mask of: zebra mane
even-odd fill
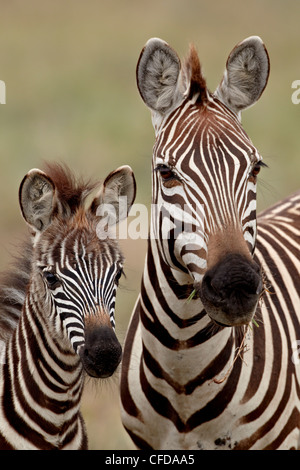
[[[52,180],[55,185],[59,200],[63,207],[68,209],[71,213],[84,206],[86,199],[90,194],[99,184],[99,182],[84,181],[82,178],[75,177],[75,176],[67,165],[61,165],[57,163],[47,162],[45,165],[45,170],[47,174]]]
[[[0,274],[0,341],[6,342],[9,337],[15,329],[20,317],[26,294],[27,288],[30,278],[31,270],[32,248],[32,244],[30,241],[26,241],[20,248],[20,253],[14,256],[14,259],[9,270]]]
[[[206,81],[203,75],[199,58],[197,51],[194,45],[191,43],[188,55],[186,59],[183,68],[183,73],[187,80],[190,85],[189,92],[189,98],[192,98],[195,94],[199,94],[197,101],[203,103],[207,102],[207,90]]]

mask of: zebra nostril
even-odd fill
[[[222,299],[223,297],[222,293],[217,284],[216,279],[212,278],[209,275],[206,280],[207,287],[215,297]]]
[[[89,351],[86,347],[85,349],[84,347],[83,354],[85,357],[89,357],[90,356]]]
[[[203,296],[209,301],[215,304],[220,304],[220,302],[222,302],[224,298],[224,294],[217,284],[217,280],[213,278],[210,274],[206,274],[203,279],[201,289],[201,295]]]

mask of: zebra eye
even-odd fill
[[[46,281],[50,289],[53,289],[57,287],[60,283],[60,281],[58,277],[53,273],[49,271],[44,271],[43,274]]]
[[[170,168],[166,165],[162,164],[159,164],[155,169],[156,173],[158,171],[162,180],[163,186],[166,188],[170,188],[170,189],[174,187],[182,184],[182,183],[178,175]]]
[[[159,171],[159,172],[161,176],[164,181],[168,181],[173,178],[176,178],[176,176],[174,173],[168,166],[164,165],[161,164],[156,167],[156,170]]]
[[[256,177],[259,173],[261,169],[261,166],[258,164],[254,166],[252,170],[252,176]]]
[[[123,268],[121,268],[117,273],[115,277],[115,282],[118,287],[119,284],[119,280],[122,275],[123,274],[124,274]]]
[[[260,161],[254,165],[251,172],[251,176],[255,178],[257,177],[262,167],[267,167],[267,166],[264,162]]]

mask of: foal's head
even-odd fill
[[[107,377],[113,373],[121,360],[121,347],[114,331],[115,324],[114,314],[116,290],[123,265],[123,258],[116,239],[99,239],[96,232],[99,221],[98,210],[104,204],[116,210],[115,224],[122,217],[126,217],[135,197],[135,178],[129,166],[119,168],[108,175],[99,191],[93,195],[97,186],[77,181],[69,170],[57,165],[49,165],[47,173],[34,169],[25,176],[20,186],[19,195],[21,211],[32,232],[33,250],[28,302],[33,303],[43,327],[53,331],[53,340],[57,342],[65,353],[79,356],[87,373],[95,377]],[[127,198],[126,213],[120,214],[118,205],[120,195]]]

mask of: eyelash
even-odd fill
[[[267,167],[267,166],[264,162],[260,161],[256,163],[253,167],[251,172],[251,176],[255,178],[257,177],[262,167]]]
[[[167,188],[171,188],[173,187],[181,184],[181,181],[179,177],[171,168],[166,165],[162,164],[159,164],[155,169],[155,171],[160,173],[160,176],[165,187]]]
[[[115,277],[115,282],[118,287],[119,285],[119,281],[122,275],[125,276],[125,274],[122,266],[119,271],[117,273]]]
[[[163,164],[159,164],[155,169],[155,171],[158,171],[164,181],[168,181],[171,179],[176,177],[176,176],[172,170],[172,169],[168,167],[169,166]]]

